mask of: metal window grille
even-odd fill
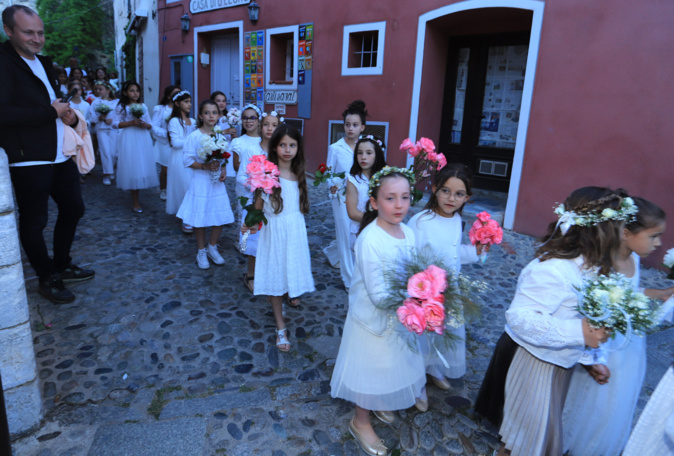
[[[359,50],[355,50],[354,53],[357,57],[356,62],[361,63],[356,67],[363,68],[377,67],[378,32],[379,31],[368,31],[355,34],[356,39],[356,43],[360,42]]]

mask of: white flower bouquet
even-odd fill
[[[226,164],[231,155],[227,152],[228,142],[221,135],[216,134],[202,137],[201,145],[197,152],[198,157],[206,163],[213,161],[217,161],[220,165],[219,169],[211,172],[211,181],[215,183],[219,181],[220,175],[220,168]]]
[[[111,112],[112,110],[109,106],[103,103],[100,103],[96,106],[95,111],[100,115],[104,115],[104,116]]]
[[[240,124],[241,122],[241,111],[237,108],[233,108],[227,111],[226,119],[230,127],[234,127]]]
[[[139,119],[145,114],[145,108],[142,104],[134,103],[136,104],[131,104],[129,107],[129,111],[132,115],[134,118]]]
[[[668,275],[667,274],[667,279],[674,280],[674,248],[672,248],[667,251],[663,259],[663,265],[668,268],[669,268],[670,271]]]
[[[600,275],[585,281],[579,290],[582,295],[580,303],[577,307],[578,312],[587,318],[589,323],[596,327],[602,327],[612,331],[621,333],[628,339],[634,334],[643,335],[657,324],[657,312],[652,305],[651,300],[642,293],[633,290],[632,281],[622,274],[613,273],[608,276]]]

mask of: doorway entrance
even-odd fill
[[[440,148],[447,154],[448,161],[464,163],[474,170],[476,188],[508,192],[518,129],[528,51],[529,33],[499,35],[482,35],[450,38],[441,125]]]
[[[241,78],[239,72],[240,65],[239,58],[239,38],[237,33],[232,33],[224,35],[213,36],[211,43],[212,62],[211,65],[211,93],[215,91],[221,91],[227,95],[228,106],[237,107],[241,106],[240,92],[239,90]]]
[[[194,95],[193,67],[193,55],[176,55],[170,56],[171,66],[171,84],[178,86],[183,90],[187,90]],[[194,109],[196,105],[193,101],[191,115],[193,118]]]

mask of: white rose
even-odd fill
[[[610,218],[614,217],[617,213],[615,210],[608,208],[607,208],[602,211],[602,216],[606,218]]]
[[[674,268],[674,248],[668,250],[664,257],[663,262],[667,267],[671,269]]]
[[[609,293],[610,301],[614,303],[620,303],[624,297],[625,294],[625,290],[621,288],[613,288]]]

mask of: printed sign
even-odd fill
[[[213,10],[226,8],[249,4],[251,0],[190,0],[190,12],[194,14]]]
[[[298,100],[297,91],[295,90],[267,90],[265,93],[265,98],[264,100],[266,104],[288,104],[292,105],[297,104]]]

